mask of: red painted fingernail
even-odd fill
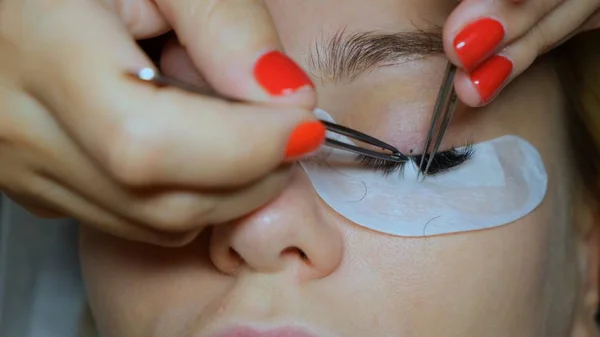
[[[465,70],[469,72],[496,50],[504,38],[505,34],[504,28],[501,23],[496,20],[488,18],[484,18],[467,25],[462,31],[457,34],[454,41],[454,48]]]
[[[303,69],[287,56],[279,51],[272,51],[263,55],[256,63],[254,71],[255,76],[258,82],[266,91],[275,96],[281,96],[293,93],[299,89],[306,86],[314,87],[310,77],[305,73]]]
[[[502,56],[494,56],[485,62],[471,73],[470,78],[475,87],[479,93],[483,103],[487,102],[494,97],[497,92],[506,81],[512,72],[513,64],[510,60]]]
[[[318,121],[314,121],[312,122],[308,122],[301,124],[294,129],[290,135],[286,149],[285,156],[287,160],[300,157],[310,153],[316,150],[324,143],[326,135],[326,130],[324,124]]]

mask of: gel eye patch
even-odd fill
[[[315,156],[300,162],[319,196],[334,210],[352,222],[375,231],[397,236],[418,237],[477,230],[505,225],[521,218],[533,211],[543,201],[547,188],[547,174],[540,155],[532,145],[520,137],[508,135],[473,145],[473,156],[461,165],[438,175],[428,177],[423,181],[417,180],[418,168],[414,163],[408,161],[402,171],[386,174],[362,166],[356,160],[356,155],[337,149],[324,147]],[[319,118],[334,122],[333,118],[325,111],[317,109],[315,113]],[[327,137],[351,144],[352,140],[340,135],[329,133]]]

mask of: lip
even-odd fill
[[[258,330],[253,328],[247,327],[235,327],[210,335],[210,337],[320,337],[305,330],[296,328],[288,327],[279,328],[270,330]]]

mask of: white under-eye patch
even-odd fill
[[[543,201],[547,188],[547,174],[540,155],[530,143],[516,136],[504,136],[472,146],[475,154],[468,161],[449,171],[428,177],[423,181],[417,180],[418,168],[412,163],[407,163],[403,171],[387,175],[358,165],[354,154],[331,148],[324,148],[314,156],[301,163],[319,196],[334,210],[354,223],[379,232],[400,236],[418,237],[484,229],[508,224],[532,212]],[[315,113],[319,118],[334,122],[333,118],[325,111],[317,109]],[[327,136],[353,145],[351,140],[346,137],[331,133]]]

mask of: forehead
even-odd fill
[[[307,45],[316,36],[330,34],[344,26],[351,30],[370,30],[399,31],[414,30],[415,26],[428,25],[442,26],[447,16],[457,2],[450,0],[378,0],[374,1],[354,0],[334,0],[330,1],[314,0],[295,1],[291,0],[267,0],[266,2],[273,15],[286,48],[292,53],[298,52],[296,48]]]

